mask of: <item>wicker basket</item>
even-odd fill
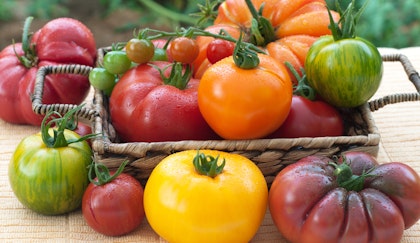
[[[121,143],[111,123],[108,111],[108,98],[101,92],[95,89],[92,107],[83,107],[78,114],[79,118],[89,120],[92,124],[94,133],[100,133],[104,135],[92,140],[95,161],[105,164],[109,168],[116,168],[125,160],[130,160],[125,170],[144,184],[154,167],[164,158],[174,152],[190,149],[213,149],[240,154],[252,160],[262,171],[269,185],[279,171],[287,165],[307,156],[316,154],[330,156],[338,154],[344,151],[364,151],[376,156],[379,148],[380,136],[372,118],[371,112],[379,109],[388,104],[410,101],[420,101],[420,77],[406,56],[399,54],[388,54],[383,56],[383,61],[400,61],[410,80],[414,85],[418,92],[405,94],[395,94],[371,101],[357,108],[339,110],[344,117],[346,131],[344,136],[288,139],[224,140],[162,142],[147,142]],[[65,65],[61,66],[47,66],[40,68],[38,73],[32,101],[34,113],[45,114],[50,108],[63,113],[77,106],[69,104],[42,104],[43,81],[47,74],[66,73],[79,74],[87,76],[92,68],[79,65]]]

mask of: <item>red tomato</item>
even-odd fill
[[[31,57],[29,51],[25,53],[20,42],[8,46],[0,52],[0,106],[4,107],[0,111],[0,118],[7,122],[19,124],[25,124],[40,125],[43,117],[34,113],[32,110],[31,95],[33,92],[36,74],[40,66],[50,65],[67,64],[72,63],[93,66],[96,58],[96,46],[95,41],[91,32],[87,27],[77,20],[69,18],[58,18],[49,22],[36,32],[29,44],[35,46],[32,52],[38,55]],[[90,84],[87,77],[80,75],[48,75],[45,80],[43,98],[43,103],[48,104],[59,103],[80,104],[86,97],[89,91]],[[20,61],[18,57],[24,56],[32,61],[25,66]]]
[[[371,156],[362,152],[349,152],[344,154],[345,158],[340,160],[333,166],[333,160],[322,156],[311,156],[304,158],[280,171],[273,182],[269,194],[269,206],[273,221],[283,236],[292,242],[367,242],[372,243],[381,242],[398,243],[402,237],[404,229],[409,228],[420,219],[420,176],[408,165],[396,162],[380,164]]]
[[[186,37],[177,37],[170,42],[169,50],[170,56],[173,60],[179,62],[189,64],[193,63],[194,61],[197,57],[199,53],[199,47],[196,41],[193,39]]]
[[[343,120],[338,110],[334,107],[323,101],[319,100],[312,101],[304,97],[295,95],[292,99],[292,103],[290,111],[286,120],[279,129],[269,136],[271,138],[287,138],[310,137],[339,136],[344,135],[344,129]]]
[[[220,60],[233,54],[235,46],[235,43],[226,40],[220,39],[214,39],[214,40],[210,42],[207,48],[207,58],[209,62],[213,64]]]
[[[128,71],[123,75],[114,88],[110,98],[110,114],[112,119],[112,123],[121,139],[127,142],[143,141],[148,142],[187,140],[191,139],[196,140],[205,140],[217,138],[202,116],[198,107],[197,92],[199,81],[198,79],[190,79],[187,85],[184,89],[180,89],[174,86],[165,83],[156,67],[162,69],[166,68],[164,75],[168,75],[172,69],[167,67],[172,63],[164,62],[154,62],[155,68],[147,64],[140,65]]]
[[[82,203],[82,212],[85,219],[89,226],[99,233],[110,236],[117,236],[126,234],[131,232],[139,226],[144,219],[145,215],[143,204],[143,189],[139,181],[127,174],[121,173],[116,178],[105,184],[101,185],[95,185],[94,183],[90,183],[83,196]]]

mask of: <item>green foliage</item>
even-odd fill
[[[418,0],[407,0],[403,1],[385,0],[370,0],[367,5],[358,23],[356,34],[370,41],[378,47],[388,47],[401,48],[411,46],[420,46],[420,5]],[[345,8],[352,0],[341,0],[339,2],[341,7]],[[327,0],[328,5],[330,8],[335,9],[335,0]],[[356,0],[356,6],[359,7],[367,0]]]
[[[15,2],[13,1],[1,1],[0,4],[0,20],[9,20],[13,15],[13,10],[15,7]]]
[[[64,15],[68,13],[68,9],[67,9],[64,4],[69,0],[38,0],[34,1],[29,1],[28,6],[27,10],[26,8],[26,13],[28,16],[32,16],[45,19],[50,19],[58,17]]]

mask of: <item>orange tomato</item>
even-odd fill
[[[225,139],[255,139],[264,137],[279,128],[286,118],[290,110],[292,97],[292,83],[286,67],[268,55],[258,54],[261,63],[255,68],[251,69],[242,69],[235,65],[232,56],[221,60],[209,67],[204,73],[200,82],[198,90],[198,103],[200,111],[207,122],[210,126],[217,134]]]
[[[274,29],[274,41],[264,44],[262,47],[266,49],[267,53],[282,63],[289,61],[298,73],[303,67],[307,53],[310,47],[317,38],[332,33],[328,27],[330,22],[325,1],[321,0],[252,0],[253,4],[258,11],[264,2],[262,16],[268,19]],[[228,26],[242,30],[246,34],[250,34],[251,22],[253,17],[247,5],[244,0],[226,0],[219,6],[218,15],[214,22],[214,29],[221,25]],[[339,13],[331,11],[335,21],[339,20]],[[291,75],[293,81],[296,81],[293,75]],[[202,66],[200,72],[203,73]],[[244,40],[248,39],[245,36]]]

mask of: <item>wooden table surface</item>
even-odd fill
[[[145,220],[139,228],[130,234],[122,237],[107,237],[95,232],[85,223],[80,210],[61,216],[45,216],[37,214],[23,207],[14,195],[10,187],[7,173],[9,161],[18,143],[25,137],[38,132],[39,128],[31,126],[13,125],[0,121],[0,242],[115,242],[166,242],[156,235]],[[398,161],[406,163],[420,173],[420,102],[408,102],[390,105],[372,113],[381,136],[378,160],[382,162]],[[380,97],[388,94],[416,92],[409,81],[400,63],[384,62],[385,71],[381,86],[374,98]],[[258,232],[251,242],[286,242],[274,226],[268,212]],[[381,52],[400,52],[407,55],[417,70],[420,70],[420,47],[413,47],[398,50],[385,48],[380,48]],[[420,242],[420,221],[412,227],[404,232],[404,236],[401,242],[406,243]]]

